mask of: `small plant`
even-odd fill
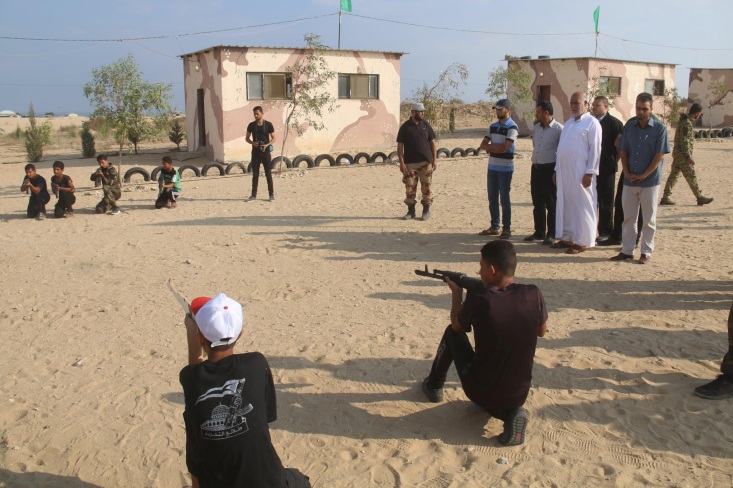
[[[186,135],[180,123],[179,119],[174,119],[170,130],[168,134],[169,140],[177,145],[177,150],[180,151],[180,144],[184,139]]]
[[[451,107],[450,109],[449,118],[449,130],[451,134],[455,133],[455,107]]]
[[[44,124],[38,125],[32,103],[31,102],[28,115],[30,127],[25,129],[25,146],[28,160],[33,163],[40,161],[43,155],[43,147],[50,142],[51,131],[53,127],[51,123],[47,121]]]
[[[13,133],[13,137],[18,140],[22,137],[23,133],[23,132],[18,125]]]
[[[662,120],[670,127],[676,127],[679,121],[680,113],[683,112],[689,99],[679,96],[676,88],[671,89],[666,89],[663,101],[663,105],[664,109],[661,115]]]
[[[82,149],[82,154],[84,158],[91,158],[96,156],[95,142],[95,138],[91,130],[89,121],[85,121],[82,125],[81,137]]]

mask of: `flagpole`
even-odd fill
[[[339,20],[338,39],[338,49],[340,49],[341,31],[342,11],[341,7],[340,5],[339,14]]]
[[[596,57],[597,59],[598,41],[598,32],[596,32],[595,37],[595,52],[594,57]]]

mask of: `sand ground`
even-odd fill
[[[697,142],[695,155],[701,187],[716,202],[699,208],[683,180],[674,191],[678,206],[659,209],[657,247],[650,265],[609,262],[618,249],[596,247],[576,257],[521,240],[532,231],[528,154],[531,142],[521,139],[512,189],[514,242],[519,254],[518,281],[540,285],[549,306],[549,334],[538,342],[532,389],[526,406],[531,414],[526,444],[509,449],[498,446],[501,424],[467,401],[453,372],[448,380],[444,404],[425,403],[420,387],[448,319],[450,299],[446,285],[416,276],[412,271],[425,264],[475,274],[488,216],[484,157],[442,160],[434,178],[435,202],[431,221],[402,221],[404,194],[396,165],[312,169],[284,173],[275,179],[277,201],[242,202],[249,193],[251,175],[185,177],[183,197],[177,209],[153,210],[155,195],[151,182],[128,185],[120,203],[124,213],[116,217],[93,214],[99,195],[88,178],[96,162],[50,153],[38,169],[48,179],[53,158],[64,159],[78,189],[75,219],[26,220],[26,196],[19,192],[24,163],[0,164],[0,281],[0,342],[6,346],[0,362],[0,486],[138,487],[180,487],[191,483],[186,471],[182,396],[177,374],[187,360],[183,314],[164,286],[170,276],[187,297],[224,291],[244,304],[246,325],[238,351],[259,350],[269,359],[277,386],[279,418],[271,427],[273,442],[285,465],[300,468],[317,487],[660,486],[733,486],[733,410],[731,400],[716,402],[694,397],[692,388],[713,378],[726,348],[726,318],[733,294],[732,218],[733,140]],[[164,149],[125,159],[125,166],[156,167]],[[444,142],[447,147],[477,145],[480,134]]]

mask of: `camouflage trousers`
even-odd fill
[[[116,207],[116,202],[121,196],[121,191],[119,188],[107,186],[103,186],[103,196],[102,200],[98,203],[95,209],[98,214],[106,213],[108,211]]]
[[[432,176],[433,170],[432,163],[424,162],[407,164],[407,174],[403,176],[402,182],[406,185],[406,198],[403,202],[408,205],[416,205],[417,184],[419,180],[421,187],[421,195],[422,193],[421,203],[425,205],[431,205],[433,200],[431,189]]]
[[[733,353],[730,351],[733,351],[733,304],[728,317],[728,343],[729,349],[724,358],[721,364],[721,372],[727,376],[733,377]]]
[[[699,188],[694,167],[687,162],[680,159],[674,158],[672,163],[670,175],[669,175],[664,189],[663,198],[667,199],[671,196],[672,190],[676,183],[680,173],[684,176],[692,191],[696,198],[702,197],[702,194]]]

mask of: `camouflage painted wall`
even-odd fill
[[[248,72],[283,73],[286,67],[293,65],[304,52],[300,49],[228,47],[220,46],[183,57],[189,151],[200,148],[197,90],[203,89],[205,126],[208,141],[207,154],[211,159],[223,162],[250,160],[251,146],[244,141],[247,124],[253,120],[252,109],[259,104],[265,109],[265,119],[273,123],[278,141],[274,144],[279,155],[284,133],[285,106],[280,100],[248,100],[246,79]],[[379,76],[379,99],[338,99],[334,113],[325,112],[323,122],[326,127],[322,132],[309,129],[300,137],[291,129],[284,152],[291,158],[299,154],[315,155],[326,153],[390,150],[396,146],[394,140],[399,127],[400,53],[331,50],[325,52],[325,58],[332,72],[347,74],[373,74]],[[338,98],[338,78],[334,76],[325,87],[334,98]]]
[[[645,80],[664,80],[665,89],[670,89],[674,87],[675,66],[670,64],[645,63],[597,58],[564,58],[562,59],[534,59],[528,60],[516,59],[508,60],[508,65],[517,67],[530,75],[530,88],[533,94],[533,102],[515,107],[512,116],[519,126],[521,134],[528,134],[534,120],[534,111],[540,90],[549,90],[549,97],[553,106],[555,119],[564,123],[570,116],[569,100],[572,93],[583,90],[592,92],[600,77],[620,77],[620,95],[613,98],[613,106],[609,112],[624,122],[635,115],[635,97],[645,90]],[[653,110],[659,114],[663,111],[662,96],[655,96]],[[510,86],[508,90],[510,97],[516,88]]]
[[[718,127],[733,126],[733,69],[709,69],[691,68],[690,72],[688,97],[694,102],[700,103],[704,109],[702,117],[699,121],[699,125],[706,127]],[[714,97],[713,96],[710,89],[710,82],[723,82],[729,88],[726,96],[722,99],[723,105],[710,108],[710,103]]]

